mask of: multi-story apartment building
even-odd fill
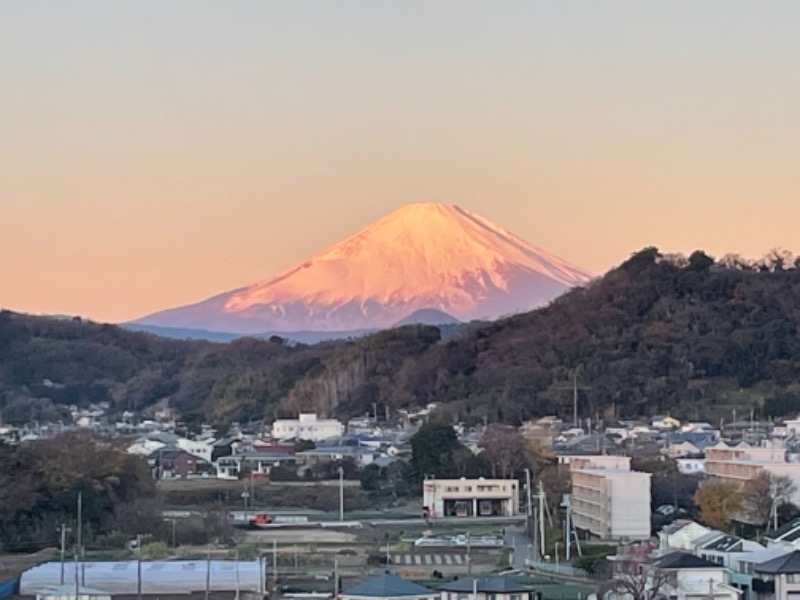
[[[576,528],[587,531],[601,539],[610,540],[642,540],[650,538],[650,474],[630,470],[630,459],[626,457],[587,456],[573,458],[570,462],[572,487],[571,506],[573,523]]]
[[[298,419],[279,419],[274,421],[272,428],[272,437],[279,440],[292,439],[300,439],[314,441],[320,441],[342,436],[344,432],[344,425],[336,419],[319,419],[315,413],[300,413]]]
[[[423,507],[429,517],[458,516],[462,517],[483,516],[513,516],[519,512],[519,485],[517,480],[489,479],[462,479],[426,479],[423,483]]]
[[[793,497],[789,500],[795,504],[800,503],[800,462],[787,462],[785,449],[776,443],[765,447],[752,447],[743,443],[731,448],[721,443],[706,449],[705,462],[705,468],[707,475],[711,478],[715,478],[743,485],[765,473],[775,477],[787,477],[795,483]]]

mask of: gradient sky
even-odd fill
[[[406,202],[432,200],[460,204],[564,258],[599,274],[647,244],[685,253],[700,247],[717,256],[730,251],[756,258],[777,245],[800,253],[800,2],[685,1],[681,2],[446,2],[197,2],[42,2],[19,0],[0,6],[0,306],[20,311],[75,314],[116,322],[193,301],[274,275]]]

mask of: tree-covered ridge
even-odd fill
[[[498,321],[459,341],[453,349],[462,356],[462,373],[468,373],[472,391],[461,403],[466,413],[491,405],[498,420],[519,420],[535,414],[557,413],[570,417],[572,376],[577,372],[578,384],[589,388],[580,392],[580,413],[584,417],[614,413],[623,416],[671,413],[679,416],[708,418],[731,415],[729,408],[754,409],[756,415],[773,416],[800,409],[800,386],[797,379],[800,355],[797,331],[800,318],[800,271],[770,260],[752,265],[731,257],[717,263],[700,251],[687,258],[662,256],[655,248],[643,250],[593,284],[564,295],[547,308]]]
[[[6,312],[0,313],[0,407],[6,420],[36,419],[57,412],[58,406],[108,400],[116,410],[138,410],[160,403],[217,423],[274,416],[304,410],[347,416],[384,408],[418,407],[435,401],[460,420],[517,422],[537,415],[555,414],[571,419],[573,377],[580,387],[579,410],[582,418],[646,415],[667,412],[679,417],[718,419],[737,409],[740,416],[779,416],[800,411],[800,344],[797,334],[800,317],[800,274],[793,258],[777,252],[755,264],[728,255],[717,262],[699,251],[688,257],[665,256],[648,247],[588,286],[572,290],[545,308],[469,328],[459,337],[443,342],[436,327],[413,326],[381,332],[365,338],[307,346],[287,344],[279,338],[260,340],[245,338],[226,344],[178,341],[86,322],[29,317]]]

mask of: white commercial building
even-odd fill
[[[423,508],[429,517],[513,516],[517,514],[519,506],[519,485],[517,480],[491,479],[426,479],[423,483]]]
[[[336,419],[319,419],[315,413],[300,413],[298,419],[279,419],[274,421],[272,427],[272,437],[279,440],[294,439],[300,439],[314,441],[319,441],[342,436],[344,432],[344,425]]]
[[[628,457],[613,457],[620,460],[615,461],[603,456],[587,456],[574,459],[570,462],[572,489],[571,503],[573,523],[576,528],[587,531],[603,540],[642,540],[650,538],[650,474],[630,470]]]

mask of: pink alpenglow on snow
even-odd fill
[[[462,320],[491,319],[541,306],[572,287],[588,283],[592,275],[527,242],[478,215],[455,205],[432,203],[416,203],[399,208],[350,237],[312,257],[296,267],[266,280],[216,296],[199,303],[159,312],[139,320],[138,324],[242,333],[309,331],[337,331],[388,328],[418,310],[435,309]]]

